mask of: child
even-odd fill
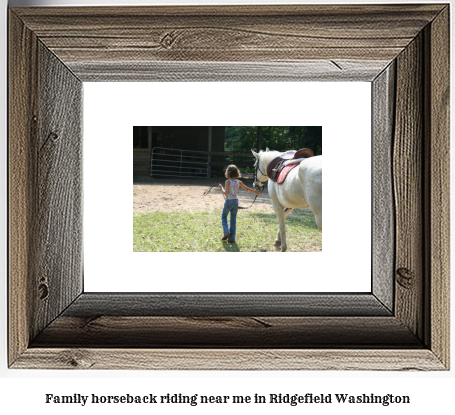
[[[238,210],[238,202],[237,193],[240,185],[245,190],[259,195],[261,193],[245,186],[238,178],[240,177],[240,172],[236,165],[229,165],[226,170],[225,175],[226,179],[225,190],[221,184],[217,185],[222,191],[225,197],[225,202],[222,213],[222,223],[224,235],[222,239],[223,241],[228,240],[229,243],[235,243],[236,227],[236,218]],[[227,217],[230,212],[230,226],[228,228]]]

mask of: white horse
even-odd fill
[[[310,208],[314,214],[317,225],[322,232],[322,156],[314,156],[303,160],[299,166],[292,169],[289,173],[284,183],[278,184],[268,179],[268,190],[272,203],[274,209],[278,219],[279,228],[275,242],[275,247],[281,247],[281,253],[287,250],[285,223],[285,218],[291,213],[293,209],[305,209]],[[255,169],[256,167],[254,187],[258,190],[261,190],[268,178],[267,171],[268,164],[275,158],[284,153],[276,151],[271,151],[267,148],[266,152],[260,151],[260,153],[252,152],[256,158]]]

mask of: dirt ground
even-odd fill
[[[163,212],[176,210],[199,211],[218,209],[222,208],[224,201],[222,193],[216,186],[212,188],[208,194],[204,196],[204,192],[208,191],[211,186],[220,183],[224,186],[225,178],[211,179],[159,179],[144,177],[142,178],[136,178],[133,182],[133,211],[139,213],[144,213],[158,211],[163,211]],[[258,212],[274,212],[266,189],[256,200],[250,210]],[[255,195],[240,189],[239,192],[239,206],[243,206],[247,207],[251,205],[254,199]],[[253,181],[248,178],[241,178],[245,185],[251,188]]]

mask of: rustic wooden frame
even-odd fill
[[[9,362],[10,368],[177,369],[296,369],[447,370],[449,366],[449,5],[378,5],[198,7],[16,8],[9,11]],[[373,103],[373,237],[372,292],[361,294],[172,294],[86,294],[83,289],[82,234],[81,120],[82,80],[236,81],[344,80],[372,82]]]

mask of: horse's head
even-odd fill
[[[264,187],[264,184],[268,181],[268,177],[266,173],[267,169],[266,170],[267,166],[262,160],[261,162],[261,157],[262,151],[259,153],[254,152],[256,151],[251,150],[256,159],[254,166],[255,170],[254,177],[254,182],[253,184],[254,188],[258,191],[262,191]],[[266,151],[269,151],[268,147]]]

